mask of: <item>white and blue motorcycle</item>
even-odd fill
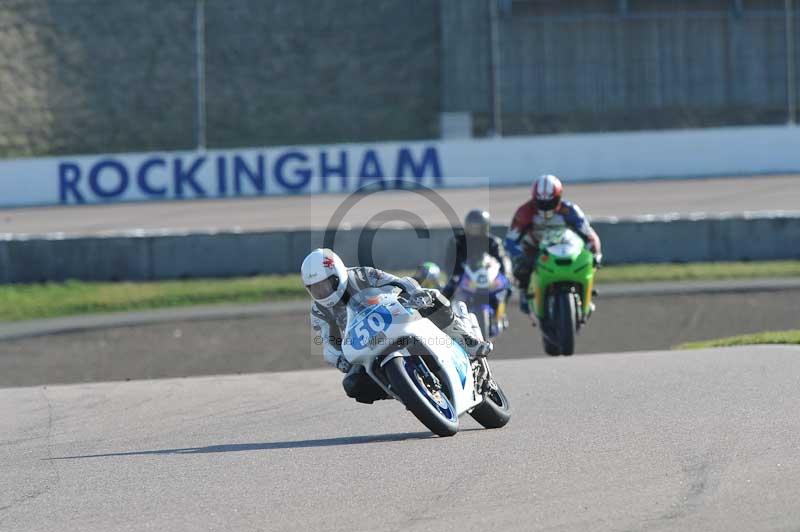
[[[426,427],[439,436],[453,436],[459,429],[459,416],[468,413],[485,428],[500,428],[510,420],[510,409],[508,399],[493,378],[485,357],[472,362],[462,348],[428,319],[423,317],[400,293],[399,287],[386,286],[363,290],[351,298],[348,304],[348,323],[343,344],[343,354],[350,363],[363,365],[368,375],[390,395],[404,404]],[[471,316],[478,332],[475,317]]]

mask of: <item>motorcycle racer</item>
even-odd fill
[[[428,261],[419,265],[416,271],[412,277],[424,288],[434,288],[438,290],[442,290],[441,271],[438,265],[433,262]]]
[[[513,273],[522,291],[526,291],[537,260],[539,242],[545,230],[566,226],[574,231],[585,241],[595,258],[595,263],[599,264],[602,258],[600,238],[591,226],[579,206],[562,198],[563,194],[563,186],[559,178],[553,175],[544,174],[533,182],[531,199],[517,209],[505,238],[505,246],[512,258]],[[522,296],[520,300],[520,308],[523,313],[529,314],[527,297]]]
[[[312,328],[317,332],[317,338],[323,347],[323,357],[326,362],[347,374],[342,383],[347,395],[363,403],[370,403],[387,397],[386,393],[371,379],[362,366],[350,364],[342,354],[343,333],[347,325],[347,304],[351,295],[363,289],[391,285],[399,287],[406,293],[412,305],[417,308],[422,316],[427,318],[460,345],[473,358],[487,356],[493,348],[492,344],[481,340],[474,335],[463,305],[451,307],[449,301],[437,290],[424,289],[411,277],[400,278],[378,269],[369,267],[357,267],[347,268],[339,256],[331,250],[318,248],[309,253],[301,265],[301,274],[304,285],[314,301],[310,314]]]
[[[489,212],[479,209],[473,209],[465,217],[463,233],[458,234],[451,239],[447,252],[446,266],[452,273],[446,285],[442,290],[443,295],[449,299],[453,296],[455,290],[464,272],[464,263],[471,257],[480,257],[486,252],[499,262],[501,274],[508,275],[509,261],[501,239],[490,234],[491,223]]]

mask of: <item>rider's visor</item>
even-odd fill
[[[306,286],[306,288],[313,298],[319,300],[327,298],[337,291],[339,284],[339,280],[338,276],[334,275],[323,280]]]
[[[537,209],[544,212],[551,211],[555,210],[558,206],[560,202],[560,198],[553,198],[549,199],[537,199],[536,202]]]
[[[480,237],[484,236],[488,234],[488,227],[484,225],[478,224],[466,224],[464,227],[464,231],[467,236],[474,237]]]

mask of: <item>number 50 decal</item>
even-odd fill
[[[390,312],[382,307],[373,311],[362,320],[354,325],[351,329],[350,340],[353,348],[359,350],[365,348],[371,338],[377,334],[386,330],[392,324],[392,316]]]

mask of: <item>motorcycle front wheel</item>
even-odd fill
[[[561,354],[560,346],[557,343],[551,342],[543,333],[542,338],[543,347],[546,353],[551,356],[557,356]]]
[[[562,355],[571,355],[574,353],[576,325],[576,308],[574,294],[567,292],[561,292],[558,296],[556,303],[557,311],[557,333],[559,344],[559,348]]]
[[[396,357],[390,360],[384,368],[393,392],[398,396],[409,411],[433,433],[443,437],[455,435],[459,428],[457,412],[440,381],[431,378],[432,374],[421,358],[414,356],[409,357]]]

